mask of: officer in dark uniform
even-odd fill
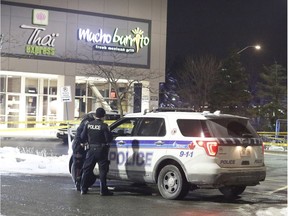
[[[74,138],[72,143],[73,157],[73,164],[72,169],[75,169],[71,172],[75,174],[74,178],[75,182],[76,189],[79,191],[80,191],[80,186],[82,173],[82,169],[86,155],[86,152],[84,148],[84,143],[87,142],[81,139],[81,134],[83,131],[87,123],[91,121],[95,120],[95,113],[87,113],[89,114],[85,114],[80,124],[77,129],[76,134]]]
[[[100,184],[100,195],[105,196],[114,194],[108,190],[106,177],[109,170],[109,162],[108,158],[109,148],[109,144],[113,138],[108,125],[104,123],[102,118],[107,114],[103,108],[98,108],[96,111],[96,120],[89,122],[84,129],[81,136],[83,140],[88,139],[89,149],[87,152],[85,161],[83,167],[83,172],[81,182],[81,194],[86,194],[88,190],[89,184],[89,176],[92,172],[97,162],[99,166]]]

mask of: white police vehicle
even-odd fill
[[[266,168],[264,162],[264,149],[262,141],[250,124],[249,119],[238,116],[216,113],[204,112],[200,113],[194,112],[167,111],[158,109],[158,110],[145,113],[138,113],[128,114],[114,123],[110,127],[115,137],[110,148],[110,167],[108,175],[108,179],[125,180],[140,183],[148,183],[157,184],[160,194],[166,199],[180,199],[185,197],[190,190],[201,188],[219,189],[225,197],[234,198],[245,191],[246,186],[254,186],[265,180],[266,172]],[[99,166],[95,166],[94,172],[97,176]]]

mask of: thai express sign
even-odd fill
[[[32,55],[43,55],[54,56],[55,54],[55,39],[60,35],[59,33],[43,34],[47,28],[34,26],[24,25],[24,24],[20,26],[23,29],[28,29],[32,30],[32,32],[29,38],[25,47],[25,53]],[[48,21],[49,13],[47,10],[37,9],[33,9],[32,22],[35,25],[41,25],[46,26],[48,25]]]
[[[104,33],[102,29],[99,29],[97,33],[93,32],[89,29],[83,29],[79,28],[78,31],[78,40],[83,40],[87,42],[95,44],[93,45],[94,49],[98,50],[109,51],[113,51],[129,53],[137,53],[141,50],[140,49],[149,45],[150,41],[149,37],[145,36],[144,35],[144,31],[138,27],[130,31],[133,34],[127,35],[122,35],[118,32],[118,28],[115,28],[113,34],[110,34]]]
[[[25,47],[25,52],[28,54],[37,55],[41,54],[42,55],[51,55],[51,56],[55,55],[55,47],[54,49],[55,44],[55,40],[59,35],[59,33],[55,33],[47,34],[43,36],[42,37],[40,33],[44,32],[46,29],[42,27],[31,26],[27,25],[21,25],[20,27],[24,29],[29,29],[33,31],[28,39],[27,44]]]

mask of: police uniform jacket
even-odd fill
[[[83,143],[85,142],[86,141],[81,139],[81,135],[83,131],[86,126],[87,123],[92,121],[96,119],[94,118],[93,114],[89,113],[85,115],[82,120],[79,126],[76,131],[75,139],[76,139],[82,143]]]
[[[96,119],[96,120],[89,122],[84,129],[82,134],[81,135],[82,140],[87,140],[89,145],[96,144],[106,144],[111,142],[113,138],[112,134],[107,124],[105,123],[100,119]]]

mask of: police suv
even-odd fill
[[[219,189],[224,196],[230,198],[234,198],[245,191],[246,186],[254,186],[265,180],[266,172],[266,168],[264,162],[264,149],[262,141],[250,124],[249,119],[238,116],[209,112],[169,111],[159,109],[149,112],[128,114],[113,123],[110,128],[114,135],[114,139],[110,148],[110,167],[108,175],[108,179],[125,180],[140,183],[148,183],[157,184],[160,194],[166,199],[180,199],[185,197],[190,190],[201,188]],[[95,166],[94,172],[97,176],[99,166]]]

